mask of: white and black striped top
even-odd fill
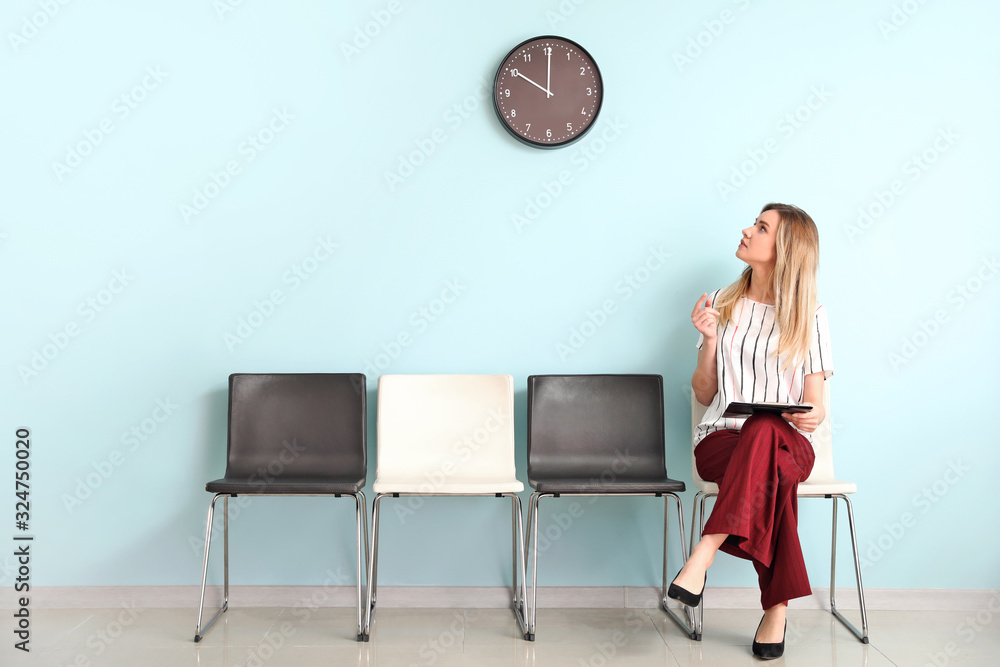
[[[818,305],[815,312],[815,326],[807,355],[803,363],[781,372],[779,359],[775,353],[778,345],[779,333],[775,307],[750,300],[743,297],[734,306],[733,312],[735,323],[731,321],[717,331],[717,346],[716,353],[718,390],[695,434],[695,445],[711,432],[726,429],[740,430],[746,418],[721,418],[729,402],[771,402],[800,403],[803,399],[805,375],[823,371],[825,380],[833,376],[833,363],[826,312],[824,306]],[[713,306],[720,289],[709,296]],[[704,336],[700,335],[697,344],[698,350],[703,346]],[[800,431],[812,442],[811,434]]]

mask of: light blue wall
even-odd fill
[[[372,391],[379,373],[510,373],[518,385],[519,470],[524,474],[524,378],[532,373],[645,372],[666,378],[670,470],[690,480],[688,389],[697,335],[688,318],[697,296],[733,280],[742,266],[733,255],[740,230],[772,199],[798,204],[814,216],[822,235],[821,300],[829,311],[837,367],[832,386],[837,469],[861,488],[855,499],[869,587],[1000,587],[1000,537],[986,495],[1000,463],[996,436],[998,289],[999,9],[989,2],[569,2],[244,2],[223,13],[213,1],[68,3],[16,0],[2,9],[0,261],[4,309],[0,472],[11,479],[15,428],[32,429],[31,530],[37,537],[33,577],[38,585],[193,584],[199,576],[208,482],[224,470],[226,382],[230,372],[361,371],[404,332],[413,338],[382,371],[368,371]],[[555,152],[531,150],[505,134],[484,94],[503,55],[523,38],[561,34],[588,48],[602,69],[608,95],[595,129],[578,144]],[[508,578],[505,504],[434,500],[404,522],[386,505],[382,571],[384,584],[494,585]],[[254,501],[233,523],[233,583],[312,583],[350,564],[350,502],[275,499]],[[654,501],[638,499],[590,503],[541,560],[543,583],[567,585],[649,585],[656,582],[661,509]],[[803,503],[801,537],[816,585],[826,585],[829,508]],[[277,289],[283,300],[246,340],[230,349],[225,338]],[[608,298],[617,309],[571,356],[557,349]],[[711,576],[714,585],[754,585],[751,566],[723,556]],[[655,250],[670,256],[637,291],[618,288]],[[103,124],[102,138],[70,173],[53,166]],[[451,282],[461,293],[432,323],[419,318]],[[13,492],[6,482],[0,533],[13,533]],[[420,166],[391,188],[385,175],[413,156]],[[316,252],[324,259],[304,283],[290,273]],[[534,199],[545,208],[520,230],[512,219]],[[271,126],[273,140],[255,153],[243,142]],[[571,182],[552,200],[542,195],[563,171]],[[238,172],[213,191],[212,178],[232,161]],[[376,34],[354,54],[343,51],[365,29]],[[37,351],[51,356],[35,375],[23,373]],[[146,440],[122,442],[122,433],[146,426]],[[443,139],[427,157],[413,153],[435,136]],[[182,205],[208,204],[186,221]],[[338,244],[328,255],[316,239]],[[71,508],[65,499],[90,494]]]

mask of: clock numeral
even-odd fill
[[[531,124],[529,123],[527,123],[526,126],[526,131],[529,131],[530,129]]]
[[[587,90],[587,95],[590,96],[592,95],[592,88],[589,87],[585,90]]]
[[[552,134],[551,129],[547,129],[546,132],[546,136],[547,138],[551,138]]]
[[[552,55],[552,48],[550,47],[545,47],[547,48],[543,49],[544,54],[550,56]]]
[[[566,122],[566,127],[568,132],[572,132],[573,131],[572,124],[568,122],[567,124]]]
[[[586,109],[585,107],[581,109],[581,113],[582,115],[586,115]]]
[[[530,62],[531,58],[531,55],[529,54],[524,54],[524,62]]]
[[[504,92],[505,97],[510,97],[510,91],[509,89],[505,89]]]
[[[518,70],[515,68],[516,69],[511,69],[510,73],[511,77],[516,77],[520,74],[518,74]]]
[[[570,59],[570,53],[568,52],[566,53],[568,62]]]
[[[579,68],[581,69],[580,75],[583,76],[585,75],[585,68],[583,67]]]
[[[515,109],[511,109],[510,116],[511,118],[516,117],[516,111]]]

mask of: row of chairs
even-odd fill
[[[587,496],[652,496],[664,499],[664,543],[660,606],[692,639],[701,639],[704,608],[678,610],[667,605],[670,500],[675,502],[680,549],[685,560],[688,554],[681,499],[685,483],[670,478],[666,471],[662,377],[658,375],[540,375],[528,377],[528,481],[534,490],[529,501],[528,530],[524,531],[520,497],[525,485],[516,478],[514,447],[514,386],[510,375],[383,375],[378,379],[377,462],[370,541],[367,523],[367,503],[362,489],[367,479],[367,442],[366,377],[362,374],[235,374],[229,377],[229,422],[226,476],[205,485],[214,495],[209,506],[195,642],[229,609],[228,499],[239,495],[352,497],[355,502],[357,641],[368,641],[377,602],[379,522],[382,500],[413,496],[480,496],[510,499],[511,507],[512,564],[511,607],[525,640],[535,639],[539,508],[540,499]],[[834,540],[831,579],[831,611],[867,644],[867,627],[852,509],[845,495],[857,489],[833,479],[828,429],[821,431],[814,474],[800,486],[799,497],[834,497]],[[838,497],[847,501],[862,617],[860,632],[836,610],[833,594],[837,506]],[[223,600],[220,609],[203,625],[204,607],[215,507],[222,499],[224,564]],[[695,526],[704,524],[706,499],[717,493],[716,485],[700,480],[694,470],[697,494],[690,539],[695,540]],[[692,398],[693,424],[704,409]],[[528,596],[526,555],[530,554],[532,574]]]

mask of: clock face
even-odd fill
[[[545,36],[527,40],[516,47],[505,57],[496,74],[493,92],[494,106],[500,121],[511,134],[521,141],[535,147],[550,148],[564,146],[577,140],[592,126],[599,112],[603,96],[603,85],[598,67],[588,52],[574,42],[561,37]]]

